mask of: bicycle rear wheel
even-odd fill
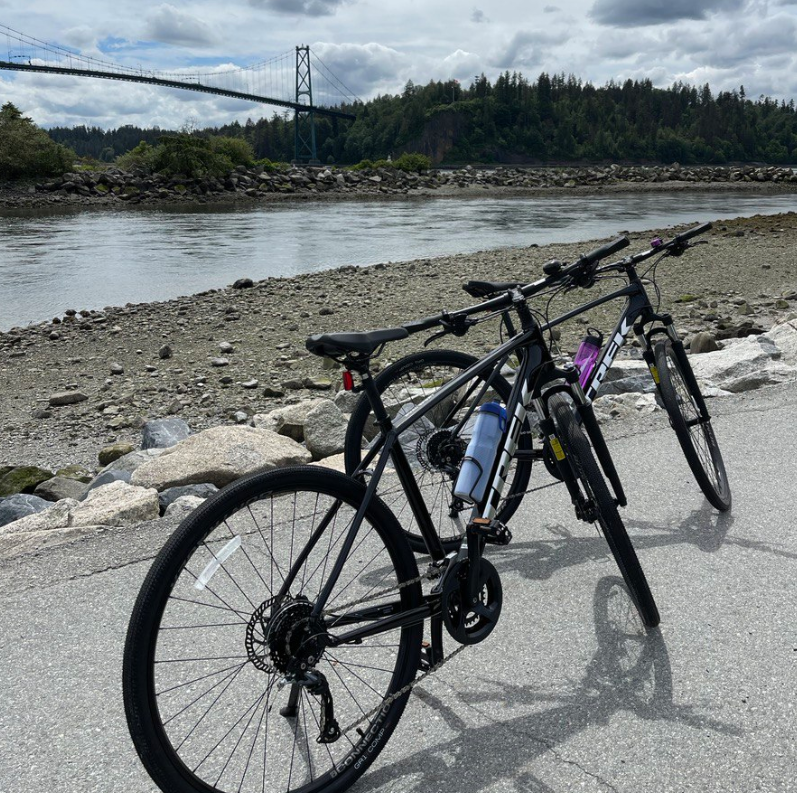
[[[660,616],[645,575],[618,511],[617,507],[595,459],[590,444],[574,414],[572,403],[562,394],[554,394],[549,401],[549,408],[557,429],[557,436],[569,461],[574,474],[579,481],[588,501],[592,503],[596,514],[596,518],[644,624],[651,628],[659,624]]]
[[[418,419],[399,439],[413,470],[428,510],[447,553],[459,546],[471,506],[454,498],[452,492],[475,422],[475,412],[456,437],[452,432],[478,395],[485,379],[477,378],[464,386],[450,399]],[[400,418],[478,360],[473,356],[450,350],[427,350],[406,357],[388,367],[374,379],[391,418]],[[496,515],[499,521],[506,523],[517,509],[530,479],[532,438],[527,420],[518,443],[518,454],[510,469],[504,494]],[[378,433],[368,400],[363,396],[351,416],[346,436],[344,458],[347,473],[352,474],[362,460],[364,452]],[[389,463],[377,491],[405,528],[411,548],[417,553],[426,553],[426,547],[392,465]],[[508,400],[512,385],[498,374],[477,403]],[[475,391],[468,391],[475,384]]]
[[[408,694],[396,694],[413,679],[419,663],[423,624],[392,630],[332,648],[323,637],[374,622],[373,606],[407,610],[422,603],[416,563],[393,515],[374,498],[320,619],[311,618],[312,607],[326,582],[364,495],[364,486],[341,474],[323,469],[298,467],[242,478],[207,502],[183,522],[156,558],[141,588],[130,622],[124,653],[123,693],[132,740],[149,774],[165,792],[192,793],[236,790],[242,793],[337,792],[348,788],[381,751],[402,714]],[[329,705],[343,734],[333,742],[319,742],[331,723]],[[304,684],[281,685],[288,673],[303,675]]]
[[[718,510],[723,511],[730,509],[732,501],[731,491],[718,443],[709,419],[702,420],[695,394],[688,384],[681,365],[670,340],[656,343],[654,350],[655,361],[659,377],[660,393],[671,423],[690,468],[699,486],[709,502]]]

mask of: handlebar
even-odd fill
[[[556,263],[556,267],[544,267],[545,277],[519,287],[515,281],[492,284],[504,292],[482,303],[450,313],[445,311],[439,314],[403,323],[402,327],[412,334],[443,326],[442,334],[452,332],[462,336],[474,321],[468,322],[467,318],[473,315],[505,310],[511,307],[518,291],[524,297],[529,297],[555,285],[566,283],[573,285],[590,286],[594,281],[594,274],[612,269],[619,269],[635,264],[655,255],[669,251],[673,254],[684,249],[687,241],[709,230],[713,225],[709,221],[686,231],[667,242],[604,267],[595,267],[597,262],[631,245],[628,237],[622,236],[581,256],[571,264]],[[465,285],[467,291],[472,292],[466,287],[476,284],[483,291],[488,282],[471,282]]]
[[[694,237],[704,233],[712,228],[712,222],[706,222],[676,236],[672,242],[676,244],[685,242]]]

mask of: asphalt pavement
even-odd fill
[[[663,617],[660,629],[645,632],[631,610],[604,542],[593,527],[576,521],[560,486],[528,495],[512,522],[513,544],[489,553],[503,580],[505,606],[498,626],[486,641],[463,652],[415,688],[397,732],[353,792],[456,793],[471,791],[542,793],[568,791],[772,793],[797,789],[797,531],[794,514],[797,491],[797,391],[785,385],[710,403],[733,491],[733,510],[721,516],[704,501],[663,416],[612,426],[610,446],[627,490],[629,506],[622,512]],[[149,563],[171,528],[163,521],[130,530],[117,530],[41,553],[0,562],[0,793],[136,793],[155,790],[138,761],[127,732],[121,698],[121,656],[127,618]],[[545,483],[545,475],[535,472],[532,482]]]

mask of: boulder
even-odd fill
[[[691,363],[698,380],[733,393],[737,393],[797,378],[797,369],[779,361],[782,354],[772,339],[765,335],[747,336],[736,343],[729,344],[722,350],[714,353],[692,357]]]
[[[207,483],[196,484],[169,488],[159,493],[159,504],[161,512],[165,512],[168,508],[176,499],[188,496],[204,500],[218,492],[219,488],[215,485]]]
[[[90,470],[78,464],[72,464],[56,470],[56,475],[72,479],[87,484],[91,481],[94,475]]]
[[[10,469],[0,477],[0,496],[6,496],[18,493],[32,493],[39,484],[53,476],[53,472],[34,466],[18,466]]]
[[[65,498],[80,499],[87,489],[87,485],[74,479],[57,475],[35,486],[34,494],[51,502],[58,501]]]
[[[51,503],[43,498],[36,495],[28,494],[15,494],[6,498],[0,499],[0,527],[4,526],[26,516],[40,512],[50,507]]]
[[[68,526],[133,526],[145,521],[159,518],[159,513],[157,493],[154,489],[134,486],[122,481],[116,481],[97,488],[88,493],[84,501],[75,503],[72,508]]]
[[[190,514],[206,500],[198,496],[187,495],[183,495],[171,502],[165,510],[164,516],[167,517],[182,520]]]
[[[128,442],[118,442],[101,449],[98,455],[98,460],[101,466],[107,466],[113,462],[135,450],[135,446]]]
[[[299,442],[304,441],[304,426],[309,412],[319,405],[329,400],[317,398],[303,401],[274,410],[264,414],[256,414],[253,418],[255,427],[270,430]]]
[[[0,528],[0,534],[4,536],[12,533],[35,532],[44,532],[69,526],[71,509],[79,503],[75,500],[66,498],[41,511],[24,516]]]
[[[714,334],[706,331],[702,331],[695,334],[691,339],[689,349],[692,354],[703,354],[718,351],[719,349],[716,338]]]
[[[104,470],[93,479],[84,490],[83,494],[77,500],[82,500],[93,490],[116,481],[121,481],[129,484],[132,474],[130,471],[109,468]]]
[[[792,366],[797,366],[797,321],[786,321],[777,324],[761,337],[772,341],[782,353],[781,360],[785,363]]]
[[[340,453],[344,450],[346,433],[348,422],[340,410],[333,402],[325,400],[312,409],[307,415],[304,427],[305,442],[315,461]]]
[[[121,471],[125,471],[131,473],[143,464],[152,460],[159,456],[165,450],[161,449],[148,449],[146,450],[134,450],[115,460],[103,468],[100,473],[104,473],[110,470]]]
[[[352,413],[361,398],[361,394],[352,391],[340,390],[335,396],[333,400],[335,405],[344,413]]]
[[[142,428],[142,450],[157,448],[168,448],[190,436],[190,427],[183,419],[175,418],[165,418],[146,422]]]
[[[293,464],[310,462],[311,454],[296,442],[271,431],[243,425],[214,427],[195,434],[164,451],[158,458],[148,462],[136,469],[131,480],[131,484],[162,490],[172,487],[197,483],[211,483],[221,487],[246,474],[256,471],[264,471]]]
[[[601,396],[594,401],[594,407],[596,415],[601,422],[617,418],[627,418],[635,415],[652,413],[659,409],[655,394],[622,393],[624,394]]]
[[[344,473],[346,473],[344,457],[343,452],[326,458],[316,462],[312,463],[312,465],[328,468]]]

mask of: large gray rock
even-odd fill
[[[39,484],[35,489],[34,494],[50,502],[54,502],[66,498],[80,499],[87,489],[87,485],[73,479],[57,475]]]
[[[0,534],[4,536],[14,533],[35,532],[43,532],[68,527],[70,520],[71,510],[79,503],[73,499],[64,499],[37,513],[25,516],[0,528]]]
[[[597,418],[602,422],[618,418],[629,418],[636,415],[653,413],[659,408],[654,394],[624,393],[599,397],[594,401],[594,408]]]
[[[156,449],[136,450],[124,455],[101,469],[100,473],[104,473],[110,471],[125,471],[132,474],[137,468],[157,457],[165,450],[158,448]]]
[[[340,453],[344,450],[346,433],[348,422],[338,407],[332,401],[323,401],[311,410],[307,415],[304,427],[305,442],[315,461]]]
[[[763,335],[747,337],[739,341],[729,344],[721,351],[693,357],[690,362],[699,381],[735,393],[751,390],[766,385],[788,381],[797,378],[797,369],[778,360],[782,355],[781,351],[770,337]]]
[[[274,410],[264,414],[256,414],[253,418],[255,427],[272,431],[301,443],[304,439],[304,427],[308,413],[320,404],[329,401],[324,399],[309,399]]]
[[[354,410],[362,395],[353,391],[340,390],[334,397],[334,404],[344,413],[350,413]]]
[[[175,500],[186,496],[190,496],[204,500],[218,492],[219,488],[215,485],[208,483],[203,483],[169,488],[159,493],[159,503],[161,512],[166,511]]]
[[[205,499],[197,496],[189,495],[185,495],[177,498],[169,504],[164,513],[166,517],[182,520],[198,508],[203,503]]]
[[[712,333],[706,331],[702,331],[695,334],[691,339],[689,349],[692,354],[703,354],[718,351],[719,347],[717,343],[716,336]]]
[[[26,516],[40,512],[52,506],[50,502],[39,496],[30,494],[16,494],[0,500],[0,527],[4,526]]]
[[[792,366],[797,366],[797,321],[788,321],[788,320],[774,326],[765,334],[759,338],[771,340],[775,344],[782,354],[781,360],[785,363]]]
[[[104,470],[93,479],[84,490],[83,494],[77,500],[83,500],[93,490],[116,481],[120,481],[129,483],[132,476],[132,472],[124,470],[119,470],[111,468]]]
[[[0,559],[12,558],[27,553],[39,552],[43,549],[67,543],[86,536],[104,531],[106,527],[100,526],[81,526],[79,527],[62,527],[45,530],[24,531],[20,530],[7,533],[0,529]]]
[[[121,481],[116,481],[93,490],[87,495],[84,501],[78,502],[71,508],[68,526],[133,526],[145,521],[159,518],[159,512],[157,492],[152,488],[137,487]]]
[[[146,422],[142,428],[142,451],[154,448],[169,448],[190,436],[190,426],[181,418],[164,418]]]
[[[310,452],[292,440],[271,431],[248,426],[222,426],[209,429],[191,436],[177,445],[166,450],[157,458],[141,466],[133,473],[131,484],[155,488],[159,491],[175,486],[209,482],[221,487],[250,472],[268,470],[289,465],[310,462],[312,458]]]

